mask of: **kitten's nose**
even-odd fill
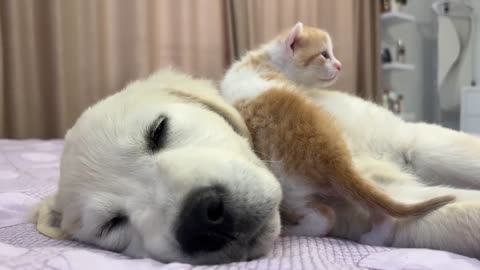
[[[334,64],[334,67],[338,70],[336,71],[340,71],[342,67],[342,64],[338,61],[337,60]]]

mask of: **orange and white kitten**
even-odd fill
[[[480,139],[463,133],[424,123],[407,123],[382,107],[348,94],[336,91],[320,90],[335,81],[341,66],[333,55],[331,40],[326,32],[297,23],[291,30],[259,48],[250,52],[228,70],[221,85],[222,95],[232,103],[243,105],[258,97],[264,97],[273,89],[293,89],[304,92],[319,110],[330,115],[340,130],[351,157],[354,168],[363,178],[372,180],[386,193],[397,200],[412,202],[443,195],[454,194],[457,200],[420,218],[398,220],[393,223],[381,223],[370,231],[370,221],[367,213],[352,203],[341,203],[328,204],[334,209],[336,220],[329,235],[359,241],[370,244],[439,249],[479,258],[480,254],[480,208],[480,191],[460,188],[472,187],[480,189]],[[280,179],[282,184],[294,182],[286,192],[284,201],[296,204],[295,198],[301,198],[311,190],[308,186],[302,190],[296,190],[298,179]],[[313,230],[322,226],[320,218],[305,225],[304,231]],[[267,140],[276,134],[269,134],[260,139]],[[282,117],[288,118],[288,112],[284,111]],[[289,192],[297,196],[288,197]],[[278,164],[273,160],[270,164]]]
[[[282,211],[284,223],[296,226],[285,226],[286,233],[294,234],[323,236],[327,234],[334,225],[336,217],[335,211],[321,200],[336,201],[345,204],[344,199],[350,199],[364,205],[372,214],[375,219],[382,218],[386,215],[401,217],[424,214],[450,201],[454,198],[446,196],[411,205],[407,205],[393,200],[355,170],[350,152],[341,132],[329,114],[318,108],[302,97],[300,89],[274,70],[279,66],[292,72],[294,66],[287,61],[289,56],[304,66],[314,67],[308,76],[299,73],[294,76],[301,76],[303,80],[321,80],[328,84],[335,80],[342,64],[334,57],[331,40],[328,34],[316,35],[316,28],[303,28],[301,24],[297,24],[290,34],[280,36],[271,46],[265,45],[278,59],[281,54],[287,58],[270,63],[273,67],[265,63],[269,57],[265,54],[253,52],[242,60],[239,69],[234,65],[231,70],[237,75],[245,71],[260,75],[260,80],[267,84],[265,93],[259,92],[236,104],[252,134],[254,149],[265,160],[274,160],[270,167],[283,184],[285,197]],[[252,84],[241,90],[235,83],[236,91],[251,91]],[[268,83],[281,82],[282,87],[269,87]],[[292,223],[292,216],[303,221]],[[244,84],[257,77],[245,78]],[[301,39],[300,30],[306,36]],[[224,94],[232,91],[223,89]],[[282,116],[281,122],[276,118]]]
[[[284,197],[281,207],[281,216],[284,234],[323,236],[329,233],[337,218],[336,207],[351,204],[362,207],[370,213],[367,217],[384,230],[388,229],[390,217],[411,217],[424,215],[452,201],[454,196],[439,196],[419,203],[405,204],[394,200],[370,180],[359,173],[353,165],[352,156],[340,130],[331,116],[319,108],[298,91],[287,87],[271,89],[254,98],[235,103],[251,134],[253,148],[259,157],[264,160],[282,185]]]

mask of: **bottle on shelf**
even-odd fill
[[[406,53],[406,49],[405,45],[403,41],[399,39],[396,43],[396,61],[400,63],[405,63]]]

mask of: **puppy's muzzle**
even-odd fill
[[[221,249],[230,242],[235,240],[234,221],[233,215],[226,205],[228,199],[226,191],[220,186],[213,186],[196,189],[189,194],[185,200],[183,208],[179,217],[179,224],[177,228],[176,235],[177,240],[185,253],[192,255],[199,252],[213,252]]]

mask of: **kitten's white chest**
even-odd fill
[[[224,98],[231,104],[244,99],[249,99],[254,98],[269,89],[276,86],[275,82],[265,80],[257,73],[255,71],[243,68],[233,68],[229,70],[221,84],[221,93]]]

